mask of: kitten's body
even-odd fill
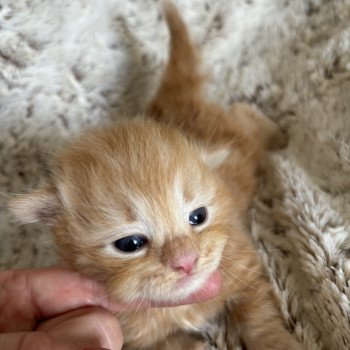
[[[281,145],[282,139],[277,127],[269,120],[247,105],[239,104],[227,112],[203,98],[202,87],[204,80],[197,70],[199,60],[182,21],[175,9],[168,4],[166,11],[167,20],[171,33],[171,48],[170,61],[157,94],[146,111],[150,118],[123,122],[109,128],[88,131],[69,144],[54,160],[52,181],[48,187],[15,200],[12,207],[25,222],[44,220],[52,225],[58,247],[65,261],[82,273],[100,280],[118,300],[126,302],[148,300],[159,302],[180,301],[212,281],[221,275],[224,282],[220,293],[211,300],[189,305],[123,312],[118,315],[124,334],[126,349],[191,349],[201,344],[191,338],[177,338],[178,331],[199,331],[204,323],[221,311],[227,301],[231,300],[232,322],[236,322],[241,337],[248,350],[297,349],[301,348],[286,330],[258,255],[246,231],[246,213],[254,192],[258,166],[267,148]],[[147,245],[134,253],[122,253],[113,246],[114,241],[132,234],[141,234],[148,239]],[[189,225],[188,214],[199,207],[207,207],[208,218],[199,226]],[[190,273],[184,272],[184,256],[187,260],[193,256],[197,258],[190,262]]]

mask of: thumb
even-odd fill
[[[67,343],[59,345],[49,333],[36,331],[34,332],[20,332],[8,333],[0,334],[0,349],[13,350],[81,350],[76,346],[71,346]],[[100,347],[87,347],[82,350],[111,350],[106,348]]]
[[[107,348],[111,350],[121,350],[123,339],[120,327],[116,318],[106,310],[96,307],[87,307],[80,309],[74,310],[45,321],[40,324],[35,332],[26,332],[0,333],[0,349],[13,350],[101,350]]]
[[[86,308],[77,309],[55,317],[40,324],[37,330],[45,332],[49,334],[56,339],[57,343],[64,344],[75,345],[74,350],[99,349],[119,350],[122,348],[123,338],[120,326],[115,316],[104,309],[99,307],[84,307]]]
[[[22,332],[6,333],[0,334],[0,349],[15,350],[77,350],[77,349],[66,344],[58,345],[55,341],[52,336],[47,333],[35,331],[36,332]]]

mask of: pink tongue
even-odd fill
[[[220,292],[222,285],[222,279],[220,274],[218,271],[214,271],[209,277],[200,289],[191,295],[188,299],[189,302],[197,302],[206,300],[210,299],[214,297]]]

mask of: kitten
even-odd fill
[[[13,199],[11,208],[23,223],[42,221],[50,225],[55,236],[58,249],[65,261],[76,270],[105,284],[112,297],[124,303],[148,301],[158,303],[180,302],[199,291],[208,295],[218,293],[215,297],[206,301],[188,305],[121,312],[118,316],[124,333],[125,349],[201,349],[202,343],[184,332],[199,332],[202,325],[219,313],[230,300],[231,320],[235,323],[242,340],[248,350],[302,349],[287,331],[259,257],[247,232],[247,212],[257,183],[257,172],[267,149],[283,146],[284,138],[276,125],[251,106],[236,103],[228,112],[205,100],[203,92],[205,77],[199,70],[200,60],[177,10],[170,4],[165,4],[165,14],[171,37],[170,59],[157,92],[147,109],[146,117],[120,122],[109,127],[89,130],[72,140],[53,160],[51,179],[45,187]]]

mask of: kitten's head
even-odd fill
[[[105,283],[111,294],[123,302],[144,299],[164,302],[181,300],[200,288],[211,273],[217,269],[227,241],[227,233],[234,221],[231,203],[225,185],[213,170],[225,157],[225,151],[220,150],[209,153],[191,143],[176,130],[148,121],[137,120],[122,123],[108,129],[88,131],[68,145],[54,160],[51,185],[13,200],[12,208],[23,222],[44,221],[52,226],[60,253],[69,264],[79,271]]]

